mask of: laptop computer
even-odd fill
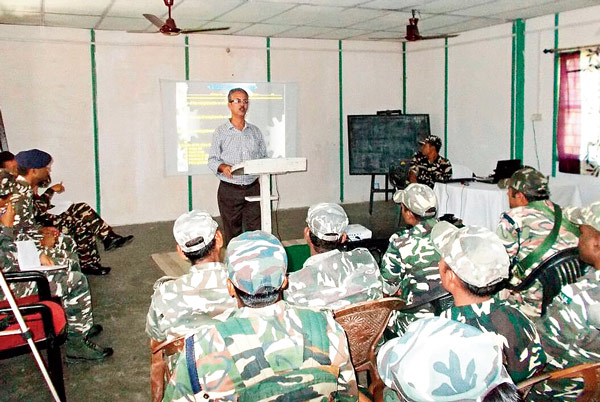
[[[495,168],[494,172],[493,179],[492,183],[497,183],[503,179],[509,178],[518,170],[522,167],[520,159],[513,159],[511,160],[501,160],[497,162],[496,170]]]

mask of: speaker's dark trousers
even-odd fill
[[[257,230],[261,228],[261,215],[259,202],[249,202],[245,200],[245,196],[256,196],[260,195],[260,189],[259,180],[255,180],[251,185],[238,185],[222,181],[220,183],[217,194],[218,205],[223,224],[223,231],[225,246],[233,238],[245,231]]]

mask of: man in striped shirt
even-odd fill
[[[241,88],[234,88],[228,92],[228,106],[231,113],[231,119],[216,129],[213,135],[212,143],[209,154],[208,165],[221,181],[218,189],[217,198],[220,213],[223,223],[224,240],[226,245],[233,238],[245,231],[260,229],[260,206],[258,202],[247,202],[245,196],[258,196],[260,192],[258,177],[254,175],[232,176],[232,166],[247,160],[263,158],[267,157],[266,146],[261,132],[259,128],[247,122],[245,118],[249,105],[247,92]]]

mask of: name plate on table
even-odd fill
[[[232,173],[235,175],[240,175],[281,174],[292,172],[307,171],[307,159],[302,157],[298,157],[296,158],[271,158],[247,160],[232,167]]]

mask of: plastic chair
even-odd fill
[[[579,252],[578,248],[569,248],[560,251],[543,261],[517,286],[508,285],[507,288],[516,292],[520,292],[532,286],[536,279],[540,281],[543,289],[542,308],[541,316],[545,315],[548,306],[552,301],[554,297],[560,293],[562,286],[573,283],[586,273],[587,268],[586,264],[579,260]]]
[[[66,396],[63,377],[63,371],[60,347],[65,341],[67,324],[65,313],[61,304],[53,301],[47,279],[44,275],[38,272],[32,272],[4,273],[7,283],[35,282],[37,286],[37,294],[15,299],[27,326],[38,349],[46,349],[47,359],[46,367],[51,380],[61,401],[66,401]],[[1,301],[0,306],[0,320],[9,325],[0,331],[0,359],[6,359],[25,354],[31,353],[31,349],[20,333],[7,335],[9,331],[18,332],[19,326],[14,320],[14,313],[6,301]]]
[[[563,369],[541,374],[523,381],[517,385],[518,390],[525,398],[533,386],[544,381],[573,378],[583,378],[584,382],[584,388],[576,400],[579,401],[600,401],[600,361],[593,363],[587,363],[574,366]]]
[[[374,401],[383,401],[383,383],[377,371],[376,356],[376,347],[385,329],[393,311],[401,309],[404,304],[402,299],[394,297],[389,297],[376,300],[361,302],[340,308],[334,311],[334,318],[342,327],[346,333],[348,340],[352,363],[356,372],[367,371],[369,378],[369,389],[374,397]]]

